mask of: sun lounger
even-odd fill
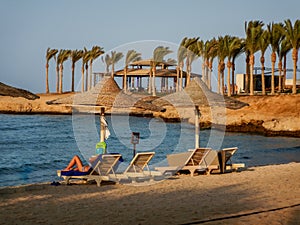
[[[70,180],[73,179],[82,179],[88,181],[96,181],[98,187],[101,183],[103,181],[110,181],[108,180],[114,181],[116,180],[116,176],[115,171],[118,164],[121,160],[121,155],[119,154],[101,154],[95,162],[95,164],[90,170],[86,172],[74,171],[64,171],[58,170],[57,173],[58,176],[63,178],[66,183],[69,184]]]
[[[187,152],[180,153],[167,155],[167,157],[168,163],[170,167],[181,167],[180,171],[188,170],[190,173],[192,177],[196,171],[203,172],[207,174],[209,174],[211,170],[215,169],[218,167],[210,164],[216,159],[217,153],[216,151],[212,150],[209,148],[198,148],[196,149],[187,151]]]
[[[232,171],[236,171],[241,168],[244,168],[245,166],[245,164],[243,163],[232,163],[232,157],[238,149],[237,147],[233,147],[231,148],[224,148],[221,150],[220,150],[218,154],[219,160],[220,169],[221,173],[223,173],[229,170]]]
[[[139,178],[143,179],[144,178],[148,178],[152,179],[154,176],[158,176],[162,174],[157,171],[151,171],[149,168],[149,163],[155,154],[155,152],[139,152],[141,153],[137,153],[133,159],[131,161],[129,165],[126,169],[123,174],[128,177],[134,180],[138,179]]]

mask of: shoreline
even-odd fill
[[[266,129],[262,125],[253,127],[251,122],[250,126],[248,122],[237,125],[226,125],[225,131],[235,133],[244,133],[260,135],[268,137],[274,137],[278,136],[287,137],[300,137],[300,130],[293,131],[289,131],[281,130],[275,131]],[[0,114],[15,115],[64,115],[69,116],[73,113],[57,112],[14,112],[0,111]],[[162,118],[165,122],[174,123],[178,123],[184,121],[189,123],[188,119],[176,119],[172,118],[170,119],[166,118],[156,117],[151,113],[130,113],[129,112],[129,116],[141,117],[150,118]],[[212,124],[208,121],[200,123],[200,130],[219,129],[215,127],[225,126],[218,124]],[[128,113],[106,113],[106,115],[118,115],[122,116],[123,115],[128,116]],[[92,113],[82,112],[76,112],[79,114],[85,115],[89,115]],[[251,121],[255,123],[259,123],[261,121]],[[95,113],[95,115],[99,115],[101,113]]]
[[[183,175],[151,185],[142,186],[122,185],[121,184],[96,186],[96,184],[90,185],[85,184],[52,186],[46,183],[34,184],[24,186],[0,188],[0,213],[2,220],[7,223],[24,224],[40,223],[51,224],[58,222],[77,224],[93,224],[101,222],[102,224],[202,224],[299,224],[300,218],[300,163],[290,163],[285,164],[252,167],[240,172],[235,172],[223,174],[191,176]]]
[[[212,123],[211,108],[203,106],[201,107],[200,129],[209,129],[221,126],[226,126],[226,131],[231,132],[253,133],[266,136],[277,136],[300,137],[300,95],[278,95],[276,96],[242,96],[236,97],[239,101],[247,103],[249,105],[238,109],[226,109],[226,124]],[[87,106],[80,108],[67,104],[47,104],[49,102],[74,96],[74,93],[65,93],[63,94],[37,94],[41,98],[34,100],[28,100],[20,97],[16,98],[5,96],[0,96],[0,113],[5,114],[34,115],[38,114],[45,115],[72,115],[74,109],[78,113],[95,113],[95,106]],[[106,114],[126,115],[142,117],[160,118],[167,122],[175,122],[186,121],[192,124],[194,123],[193,109],[189,107],[180,107],[183,113],[180,117],[176,108],[167,105],[158,107],[164,107],[166,110],[162,112],[157,112],[136,107],[127,107],[114,108],[112,113],[111,106],[106,106],[107,109]]]

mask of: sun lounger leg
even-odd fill
[[[99,178],[95,179],[96,182],[98,187],[102,186],[101,185],[101,183],[102,179],[97,179]]]

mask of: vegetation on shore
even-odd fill
[[[292,93],[296,94],[298,52],[300,44],[300,20],[296,20],[293,25],[289,18],[282,23],[270,23],[265,26],[264,22],[258,20],[245,22],[245,37],[242,38],[229,35],[221,36],[204,41],[199,38],[189,38],[185,37],[182,41],[177,52],[177,81],[176,91],[182,90],[182,73],[185,61],[187,73],[186,84],[190,82],[192,64],[198,57],[202,57],[202,79],[210,90],[211,88],[211,78],[214,59],[217,58],[218,64],[218,86],[217,93],[225,95],[224,87],[225,83],[224,78],[224,73],[226,66],[228,71],[227,80],[227,95],[230,96],[236,94],[234,82],[235,62],[236,58],[243,53],[246,55],[246,93],[254,96],[254,78],[253,73],[255,61],[254,53],[261,52],[260,60],[262,71],[262,94],[266,95],[264,68],[265,70],[265,53],[268,47],[271,47],[272,51],[270,59],[272,64],[271,93],[281,92],[285,89],[286,71],[286,62],[288,53],[292,50],[293,70],[293,80]],[[72,59],[72,78],[71,91],[74,92],[74,77],[75,65],[78,60],[82,59],[82,92],[89,90],[92,86],[92,69],[93,61],[106,52],[103,48],[95,45],[91,50],[67,50],[47,49],[46,56],[46,93],[50,93],[49,86],[49,73],[48,75],[49,62],[53,57],[56,62],[57,79],[56,86],[56,93],[62,93],[63,71],[63,63],[68,59]],[[109,68],[111,65],[111,76],[114,77],[114,65],[123,57],[123,53],[112,51],[111,56],[107,54],[102,60],[106,65],[106,72],[109,73]],[[150,70],[154,76],[151,82],[151,75],[149,78],[149,91],[155,96],[155,89],[152,84],[155,76],[156,63],[155,54],[157,54],[157,49],[163,50],[167,47],[159,46],[153,52],[153,62]],[[129,50],[126,55],[125,70],[128,68],[129,63],[141,59],[141,54],[133,50]],[[277,91],[275,85],[275,66],[278,57],[279,81]],[[131,53],[135,53],[133,60],[127,60]],[[127,81],[124,75],[124,80],[123,85]],[[163,56],[158,59],[164,61]],[[84,72],[87,73],[84,80]],[[90,72],[87,71],[89,66]],[[172,60],[173,64],[176,61]],[[94,77],[94,84],[96,82]]]

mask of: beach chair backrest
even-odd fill
[[[192,153],[192,151],[189,151],[185,152],[172,154],[168,154],[167,157],[168,165],[172,167],[180,167],[185,166],[185,165],[187,161],[190,157]]]
[[[104,176],[110,174],[110,173],[114,173],[114,168],[120,160],[121,156],[121,154],[102,154],[100,158],[96,165],[95,164],[94,171],[95,171],[100,175]]]
[[[211,150],[211,148],[198,148],[193,151],[192,152],[190,156],[186,162],[185,165],[188,166],[196,166],[200,165],[202,161]]]
[[[225,165],[230,159],[231,161],[231,158],[235,153],[238,149],[237,147],[234,147],[230,148],[224,148],[221,150],[225,152]]]
[[[143,172],[145,167],[149,168],[148,167],[148,164],[149,162],[153,157],[155,153],[156,152],[143,152],[141,153],[137,153],[130,163],[130,164],[127,168],[125,172]]]

